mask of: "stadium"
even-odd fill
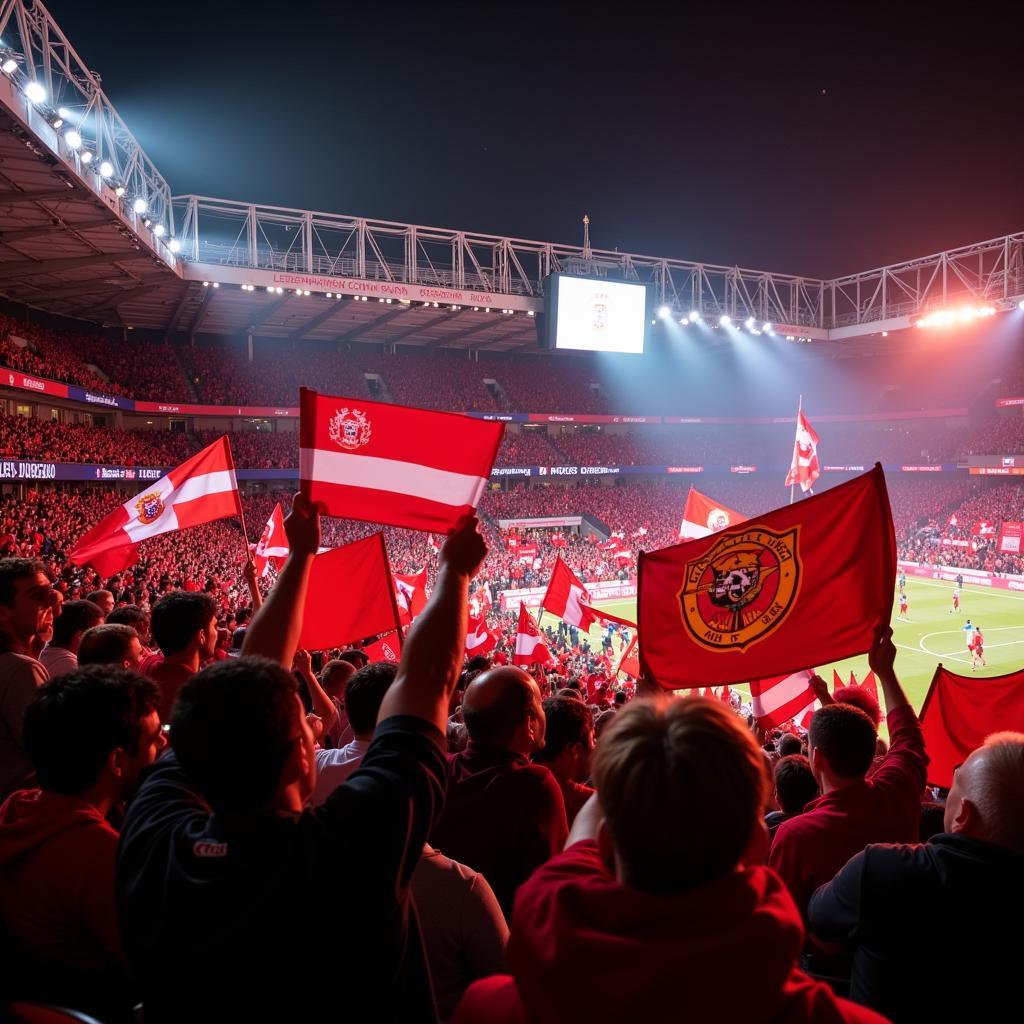
[[[476,425],[502,424],[503,434],[476,508],[488,552],[469,590],[470,630],[491,637],[485,650],[515,661],[523,607],[537,619],[552,693],[575,676],[600,706],[617,690],[632,698],[643,670],[644,635],[635,648],[640,556],[825,494],[882,466],[897,544],[887,592],[899,680],[918,713],[940,665],[956,674],[995,681],[1019,669],[1024,651],[1024,366],[1024,231],[922,255],[872,269],[820,278],[592,246],[600,228],[579,210],[579,241],[565,243],[174,192],[49,11],[31,0],[0,0],[0,557],[39,559],[66,603],[109,591],[115,605],[151,609],[170,591],[207,594],[215,601],[221,656],[254,605],[246,568],[264,549],[276,504],[286,513],[306,480],[299,389],[314,389],[360,419],[367,403],[457,414]],[[157,483],[227,436],[242,512],[141,540],[124,568],[73,556],[91,530],[137,499],[142,524],[164,513]],[[322,518],[321,550],[340,548],[382,532],[391,574],[435,590],[442,531],[330,515]],[[551,613],[548,596],[557,564],[571,569],[597,614],[578,630]],[[866,652],[805,665],[834,688],[875,678]],[[314,655],[317,669],[346,648],[380,652],[386,630],[336,637]],[[706,694],[729,682],[747,718],[757,693],[751,678],[705,679]],[[268,556],[257,586],[267,600],[285,560]],[[426,442],[445,450],[444,421],[423,420]],[[803,736],[812,694],[786,726]],[[985,633],[984,657],[974,657],[972,627]],[[251,191],[241,166],[236,194]]]

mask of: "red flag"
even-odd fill
[[[635,628],[635,624],[624,619],[601,611],[592,606],[590,593],[567,565],[558,557],[553,568],[551,578],[541,606],[567,623],[578,627],[585,632],[589,631],[593,623],[599,620],[611,621]]]
[[[449,532],[462,516],[473,512],[488,481],[505,426],[461,415],[325,395],[304,388],[300,390],[300,486],[307,499],[325,503],[327,514],[426,531]]]
[[[820,473],[817,449],[820,439],[801,410],[798,413],[795,439],[791,466],[785,481],[787,487],[798,483],[804,493],[811,490]]]
[[[818,702],[816,699],[808,708],[801,720],[800,725],[805,731],[809,730],[815,711],[818,706]]]
[[[313,560],[306,598],[300,646],[311,651],[352,643],[367,637],[392,631],[400,626],[383,535],[377,534],[317,555]]]
[[[477,618],[469,617],[465,647],[465,653],[467,657],[487,654],[497,646],[497,636],[487,626],[484,617]]]
[[[728,527],[747,521],[746,517],[696,490],[691,486],[688,492],[679,533],[680,538],[693,539],[706,537]]]
[[[273,564],[275,568],[279,569],[289,553],[289,544],[284,531],[282,507],[279,501],[275,506],[264,528],[254,553],[254,560],[258,574],[262,577],[266,576],[270,565]]]
[[[109,576],[137,562],[137,546],[144,539],[240,514],[241,507],[230,446],[227,437],[222,437],[118,507],[82,538],[68,557],[79,566],[89,563],[103,576]]]
[[[752,711],[762,729],[778,727],[813,704],[816,699],[810,681],[813,675],[812,670],[802,670],[785,676],[751,681]]]
[[[426,590],[427,570],[425,566],[418,574],[393,574],[393,579],[400,623],[404,626],[409,625],[424,608],[427,600]]]
[[[920,719],[929,761],[927,776],[929,784],[949,788],[952,784],[953,770],[992,733],[1004,731],[1024,731],[1024,670],[996,677],[981,678],[954,674],[939,664],[921,710]]]
[[[833,694],[845,685],[837,672],[834,668],[833,673],[833,687],[832,692]]]
[[[719,699],[731,707],[731,692],[729,686],[725,684],[722,688],[719,694]]]
[[[400,632],[393,631],[364,648],[364,652],[371,662],[383,661],[397,663],[400,658]]]
[[[514,665],[521,665],[528,666],[536,663],[547,664],[552,660],[548,649],[541,639],[538,625],[528,611],[525,603],[521,603],[515,646],[515,652],[512,661]]]
[[[870,671],[860,684],[860,687],[871,695],[877,704],[879,702],[876,677],[874,671]]]
[[[854,687],[858,687],[859,685],[853,670],[851,670],[850,675],[849,686]]]
[[[882,468],[878,465],[870,472],[812,498],[765,514],[712,536],[640,555],[638,606],[642,661],[646,674],[668,689],[786,675],[807,665],[833,662],[866,652],[891,616],[896,553],[892,521]]]

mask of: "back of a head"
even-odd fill
[[[345,693],[347,685],[356,673],[356,668],[349,660],[333,659],[327,663],[321,671],[320,680],[321,686],[329,696],[341,698]]]
[[[824,755],[833,773],[838,777],[846,779],[861,778],[865,776],[874,758],[876,737],[875,728],[869,716],[861,709],[849,704],[836,703],[827,705],[817,710],[812,717],[809,732],[809,749],[818,751]]]
[[[869,716],[877,732],[881,719],[881,709],[876,699],[867,691],[858,686],[845,686],[837,689],[833,695],[833,700],[837,703],[849,704],[862,710]]]
[[[477,676],[467,688],[463,700],[463,717],[470,738],[473,742],[502,747],[507,744],[527,716],[535,693],[533,680],[524,670],[512,667],[492,668]]]
[[[152,636],[164,655],[169,656],[185,651],[196,632],[207,627],[217,611],[216,603],[210,595],[196,592],[179,591],[170,592],[161,598],[153,608],[151,619]]]
[[[369,663],[369,657],[364,651],[355,649],[349,649],[340,653],[337,660],[347,661],[357,670]]]
[[[774,771],[775,788],[782,811],[788,814],[800,814],[808,803],[819,795],[819,789],[807,758],[800,754],[791,754],[781,758],[775,766]]]
[[[366,736],[372,734],[375,728],[379,711],[385,695],[396,677],[398,667],[396,663],[382,661],[370,663],[356,672],[349,681],[345,693],[345,708],[354,733],[358,736]]]
[[[178,692],[171,716],[171,744],[187,777],[214,809],[222,812],[254,810],[266,806],[274,795],[289,751],[300,735],[297,683],[293,675],[276,663],[264,658],[243,657],[216,662],[189,679]]]
[[[961,770],[963,776],[961,796],[974,804],[980,815],[984,838],[988,841],[1024,855],[1024,733],[1006,731],[989,735],[982,746],[972,754]]]
[[[581,701],[575,697],[564,697],[556,696],[543,700],[546,722],[543,748],[534,754],[533,761],[546,764],[552,762],[568,747],[574,743],[585,743],[588,735],[593,729],[593,719],[589,708]]]
[[[767,779],[761,753],[749,730],[718,701],[700,698],[634,701],[619,712],[600,738],[593,766],[593,777],[625,883],[641,890],[661,892],[683,891],[709,882],[735,869],[760,822],[767,795]]]
[[[138,639],[138,633],[131,626],[108,622],[88,629],[81,638],[78,653],[78,662],[80,666],[91,665],[113,665],[120,666],[130,655],[132,639]]]
[[[564,698],[574,700],[579,703],[583,704],[582,696],[579,691],[568,687],[564,687],[556,692],[555,697],[560,698]]]
[[[71,643],[75,635],[83,632],[103,621],[104,617],[102,610],[90,600],[76,600],[63,603],[60,615],[54,620],[52,644],[63,647]]]
[[[466,662],[464,667],[464,671],[475,675],[487,670],[491,667],[491,661],[489,657],[485,655],[477,655],[469,658]]]
[[[77,669],[48,682],[39,688],[24,716],[23,741],[42,788],[70,795],[82,793],[95,783],[111,751],[120,746],[132,754],[137,753],[141,734],[140,721],[159,706],[159,690],[155,683],[131,671],[119,668],[93,666]]]
[[[93,591],[86,595],[85,599],[99,605],[109,599],[113,602],[113,593],[109,590],[101,588]]]
[[[149,633],[150,614],[137,605],[124,605],[113,610],[105,619],[108,624],[124,625],[134,628],[141,638]]]
[[[784,733],[779,739],[777,747],[778,753],[781,758],[801,753],[802,747],[801,739],[796,735],[792,733]]]
[[[236,628],[232,633],[230,645],[230,650],[235,651],[240,651],[243,646],[248,627],[242,626]]]

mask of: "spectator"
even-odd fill
[[[32,765],[22,745],[22,723],[26,708],[35,696],[36,688],[48,680],[46,669],[33,655],[36,638],[53,628],[55,614],[59,617],[60,595],[53,587],[40,561],[24,558],[2,558],[0,562],[0,799],[29,784],[32,778]]]
[[[813,891],[829,879],[852,857],[871,842],[911,842],[916,840],[927,760],[919,724],[893,670],[895,655],[891,628],[883,629],[869,655],[869,662],[883,688],[891,740],[890,751],[867,779],[875,751],[875,729],[868,715],[848,704],[828,704],[813,715],[809,733],[809,763],[822,795],[808,804],[804,812],[778,825],[772,844],[769,863],[784,878],[802,914]]]
[[[544,747],[533,756],[534,762],[549,767],[562,792],[569,828],[577,815],[594,791],[590,786],[582,784],[590,778],[591,760],[595,744],[594,721],[589,708],[576,698],[555,697],[544,700],[543,705],[546,721]]]
[[[448,758],[448,795],[439,821],[432,834],[432,843],[456,859],[485,874],[506,916],[510,917],[515,890],[539,866],[563,846],[567,832],[564,802],[556,779],[546,766],[531,764],[529,758],[544,746],[545,715],[539,687],[531,676],[519,668],[494,668],[477,676],[464,692],[463,713],[470,740],[465,750]]]
[[[449,1020],[468,985],[474,981],[506,970],[505,949],[508,939],[508,927],[494,893],[483,875],[447,857],[427,844],[413,876],[412,889],[428,961],[440,1019]]]
[[[777,875],[761,866],[769,843],[763,817],[768,788],[761,753],[749,730],[718,700],[637,700],[618,713],[599,743],[593,764],[597,793],[578,816],[566,850],[543,865],[519,890],[508,951],[512,975],[472,985],[454,1019],[459,1024],[497,1020],[602,1024],[623,1021],[812,1021],[882,1022],[875,1014],[839,999],[795,968],[804,938],[799,913]],[[614,983],[578,983],[577,978],[592,978],[595,965],[607,966]]]
[[[78,653],[79,665],[109,665],[138,671],[143,658],[143,649],[137,632],[130,626],[107,622],[90,629],[83,635]]]
[[[345,705],[355,738],[343,747],[332,749],[321,749],[316,752],[317,782],[309,801],[310,806],[318,806],[326,802],[331,793],[359,767],[371,743],[382,702],[397,673],[397,665],[387,662],[371,662],[354,674],[346,689]]]
[[[101,609],[101,614],[105,617],[109,615],[114,609],[114,597],[111,591],[103,589],[93,591],[86,596],[86,600],[91,602]]]
[[[76,600],[62,603],[60,616],[53,623],[53,638],[41,652],[39,659],[50,679],[74,670],[78,664],[77,654],[83,633],[103,621],[104,615],[100,608],[90,600]]]
[[[106,616],[106,624],[119,624],[128,626],[134,629],[138,637],[143,653],[143,658],[147,657],[152,653],[149,648],[152,641],[151,633],[150,616],[149,612],[137,605],[127,604],[116,608]]]
[[[159,694],[154,683],[131,672],[94,668],[76,670],[41,686],[25,714],[24,737],[41,789],[14,792],[0,809],[0,906],[7,931],[23,955],[17,963],[4,964],[20,997],[102,1012],[118,1011],[124,1017],[135,1001],[124,963],[114,898],[114,877],[118,834],[107,819],[135,791],[142,769],[152,762],[165,743],[156,709]]]
[[[160,599],[153,609],[151,621],[153,636],[161,652],[142,663],[141,671],[159,684],[161,691],[161,716],[170,721],[174,699],[181,686],[199,671],[201,664],[213,657],[218,638],[216,615],[217,605],[209,594],[174,591]]]
[[[1024,734],[1004,732],[991,735],[956,771],[945,809],[945,832],[922,845],[868,845],[812,896],[808,921],[817,936],[848,943],[853,953],[851,998],[882,1013],[897,1024],[927,1020],[991,1020],[1006,1016],[1006,1008],[1016,1004],[1020,922],[1024,909],[1020,880],[1024,865]],[[939,964],[948,964],[955,974],[946,985],[919,984]]]
[[[766,816],[766,824],[772,837],[783,822],[803,812],[807,804],[819,795],[819,789],[807,758],[799,754],[789,754],[781,758],[776,764],[774,770],[775,797],[780,809],[775,811],[770,811]]]
[[[356,673],[355,665],[350,660],[332,659],[323,668],[320,675],[321,686],[333,703],[338,717],[338,723],[335,734],[330,737],[336,748],[353,742],[355,736],[346,711],[346,692],[348,683]]]
[[[297,979],[311,978],[343,991],[347,1014],[358,1020],[432,1020],[435,1013],[430,984],[408,894],[410,880],[442,801],[444,789],[443,731],[449,699],[461,669],[468,583],[487,552],[472,518],[446,540],[432,597],[406,637],[398,673],[385,698],[374,739],[360,769],[319,808],[302,811],[316,781],[313,745],[290,670],[302,624],[301,611],[312,560],[321,540],[319,517],[298,494],[284,523],[291,551],[274,588],[248,628],[243,656],[208,667],[181,688],[172,720],[173,752],[154,767],[128,811],[118,864],[118,885],[126,951],[142,982],[147,1023],[294,1017]]]

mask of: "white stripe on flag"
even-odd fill
[[[681,524],[679,538],[699,539],[706,537],[711,535],[713,531],[708,528],[684,519]]]
[[[187,478],[172,496],[173,503],[191,501],[212,494],[238,490],[234,472],[230,470],[220,470]]]
[[[453,506],[468,505],[476,508],[487,482],[486,478],[443,470],[403,461],[367,456],[359,456],[316,449],[300,449],[300,475],[303,480],[374,489],[407,495]]]
[[[781,680],[759,694],[752,694],[752,701],[755,717],[763,717],[769,715],[803,693],[807,690],[812,673],[807,670],[802,670]]]

